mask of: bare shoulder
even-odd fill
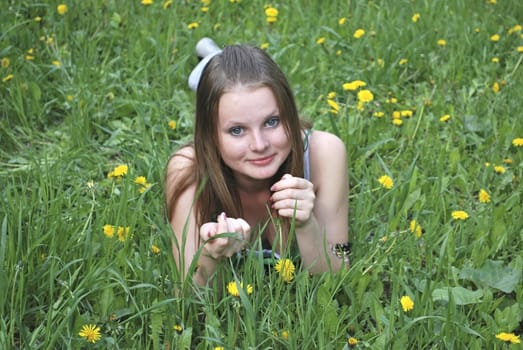
[[[337,136],[331,133],[323,131],[316,130],[312,132],[310,138],[310,142],[311,156],[319,160],[323,160],[327,162],[330,162],[341,157],[345,157],[346,153],[346,149],[345,145],[341,139]]]
[[[181,148],[171,155],[170,159],[168,161],[166,169],[166,189],[168,195],[172,193],[177,186],[186,181],[191,175],[194,169],[195,159],[195,154],[194,150],[192,146],[186,146]]]
[[[167,165],[167,174],[170,178],[170,176],[175,176],[180,173],[183,173],[190,170],[194,164],[195,160],[195,154],[194,150],[192,146],[186,146],[181,148],[171,155]]]
[[[342,194],[341,188],[344,188],[347,181],[348,173],[347,175],[348,165],[346,147],[343,141],[335,135],[327,132],[314,130],[310,137],[310,165],[311,181],[314,185],[318,194],[323,193],[329,193],[330,196],[333,193]]]

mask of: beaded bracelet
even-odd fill
[[[347,242],[343,243],[339,243],[333,244],[331,246],[331,250],[334,255],[339,259],[343,259],[345,263],[349,263],[349,256],[351,253],[351,243]]]

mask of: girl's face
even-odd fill
[[[220,97],[218,109],[218,143],[220,153],[225,164],[231,168],[237,180],[241,183],[247,183],[253,180],[267,180],[274,176],[290,152],[291,143],[285,131],[274,95],[271,89],[266,87],[252,88],[238,86]]]

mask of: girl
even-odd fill
[[[208,283],[221,261],[248,247],[260,237],[264,247],[281,254],[289,243],[289,229],[293,220],[295,242],[303,267],[314,273],[340,269],[342,264],[348,265],[348,176],[345,144],[337,137],[327,132],[313,131],[300,121],[292,92],[287,79],[273,60],[260,48],[236,44],[214,52],[200,61],[201,75],[196,72],[196,114],[193,142],[175,152],[169,160],[166,171],[166,197],[169,220],[175,235],[172,252],[179,267],[186,276],[197,251],[201,248],[193,278],[200,286]],[[283,222],[283,229],[278,228],[277,222]],[[235,233],[226,235],[215,236],[222,233]]]

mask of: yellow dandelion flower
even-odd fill
[[[177,122],[174,120],[170,120],[168,123],[169,128],[173,130],[175,130],[177,126]]]
[[[5,57],[3,58],[2,58],[1,62],[1,66],[2,68],[6,68],[9,67],[10,63],[10,62],[9,58]]]
[[[2,77],[2,82],[5,83],[13,79],[14,77],[14,75],[12,74],[8,74],[8,75],[3,78]]]
[[[149,5],[152,5],[154,1],[152,0],[143,0],[141,1],[142,5],[147,5],[145,6]]]
[[[277,21],[277,17],[273,16],[267,16],[266,18],[266,22],[270,24],[275,23]]]
[[[346,17],[343,17],[339,19],[338,22],[339,25],[343,25],[345,24],[347,20]]]
[[[173,330],[177,332],[177,333],[181,333],[183,330],[183,326],[179,324],[175,324],[174,326],[173,324]]]
[[[494,166],[494,171],[497,173],[502,174],[506,172],[506,168],[504,166],[498,165],[496,166]]]
[[[343,89],[347,91],[354,91],[362,87],[366,86],[366,83],[360,80],[356,80],[351,82],[345,83],[343,85]]]
[[[411,17],[412,22],[416,23],[418,22],[420,18],[420,14],[419,13],[415,13],[412,17],[412,19]]]
[[[239,285],[236,281],[232,281],[228,283],[227,288],[228,293],[232,296],[239,297],[240,295],[239,288],[243,289],[243,282],[240,282]],[[248,284],[244,292],[248,295],[252,294],[253,290],[253,289],[252,285]]]
[[[490,39],[493,42],[498,42],[500,40],[500,36],[499,34],[495,34],[491,36]]]
[[[509,333],[501,332],[496,335],[496,338],[503,341],[513,344],[519,344],[521,343],[519,335],[516,336],[514,333]]]
[[[331,108],[331,110],[337,113],[338,113],[339,109],[340,109],[339,104],[335,101],[331,99],[328,99],[327,102],[328,104]]]
[[[395,119],[401,119],[401,112],[399,111],[393,111],[392,114],[392,118]]]
[[[456,220],[465,220],[469,218],[469,217],[468,213],[462,210],[456,210],[451,213],[451,216]]]
[[[284,340],[288,340],[289,336],[289,332],[287,331],[282,331],[281,334],[281,338]]]
[[[448,122],[450,120],[451,116],[447,114],[442,116],[441,116],[439,120],[441,122]]]
[[[68,10],[68,6],[65,4],[60,4],[57,6],[57,10],[58,14],[63,15],[65,15],[66,14]]]
[[[500,61],[498,57],[493,57],[491,60],[492,63],[499,63],[499,61]]]
[[[518,46],[517,50],[519,53],[523,53],[523,46]],[[523,39],[523,34],[522,37]]]
[[[108,178],[112,178],[114,177],[118,178],[123,176],[127,174],[128,172],[128,166],[124,164],[123,165],[119,165],[115,167],[112,171],[108,173]]]
[[[209,7],[204,7],[206,6],[202,7],[201,8],[200,10],[205,13],[207,13],[209,11]]]
[[[224,347],[220,346],[216,346],[215,348],[214,346],[214,350],[224,350]]]
[[[516,147],[523,147],[523,138],[514,138],[512,141],[512,145]]]
[[[129,226],[125,227],[119,226],[117,230],[118,240],[122,242],[129,238],[129,234],[130,228]]]
[[[365,30],[361,29],[358,29],[354,32],[353,36],[354,38],[359,39],[365,35]]]
[[[79,333],[78,333],[80,337],[84,338],[87,341],[92,343],[96,343],[97,341],[101,339],[101,331],[99,327],[95,325],[91,324],[87,325],[84,325]]]
[[[289,259],[279,259],[275,266],[275,271],[279,273],[282,279],[286,282],[291,282],[294,278],[295,270],[295,266],[293,262]]]
[[[446,40],[442,39],[439,39],[437,42],[438,45],[444,47],[442,46],[446,46]]]
[[[142,176],[139,176],[135,178],[134,183],[137,184],[142,185],[146,185],[147,183],[146,177]]]
[[[497,0],[487,0],[488,5],[489,4],[494,4],[492,5],[497,4]]]
[[[262,43],[260,46],[260,47],[262,50],[266,50],[269,46],[269,43],[265,42],[266,43]]]
[[[365,90],[360,90],[357,95],[359,101],[365,103],[371,102],[374,98],[374,96],[370,90],[364,89]]]
[[[400,300],[401,305],[404,312],[407,312],[413,309],[414,305],[414,303],[412,299],[409,296],[405,295],[401,297]]]
[[[114,236],[115,230],[114,226],[112,225],[107,224],[103,226],[103,231],[105,236],[109,238],[112,238]]]
[[[403,120],[401,119],[394,119],[393,118],[392,123],[397,126],[401,126],[403,124]]]
[[[267,7],[265,10],[265,15],[268,17],[277,17],[279,13],[278,9],[277,9],[273,7]]]
[[[413,113],[413,111],[411,110],[404,110],[400,111],[401,118],[402,117],[408,118],[412,117]]]
[[[34,19],[35,22],[41,22],[42,21],[42,17],[38,16],[37,15]]]
[[[316,44],[320,45],[324,44],[326,40],[325,37],[321,37],[316,40]]]
[[[397,101],[397,98],[393,97],[388,98],[386,99],[386,103],[394,104],[397,103],[398,99]]]
[[[511,34],[521,31],[523,28],[520,24],[516,25],[512,27],[508,30],[508,33]]]
[[[56,68],[60,68],[61,66],[61,62],[57,60],[53,60],[55,61],[52,61],[52,65],[56,67]]]
[[[377,111],[373,113],[373,116],[378,118],[382,118],[384,116],[384,112],[380,111]]]
[[[334,99],[336,96],[336,92],[332,91],[328,93],[327,98],[330,99]]]
[[[404,65],[408,63],[408,59],[404,58],[402,58],[401,60],[400,58],[399,65]]]
[[[192,22],[188,24],[187,27],[187,28],[191,30],[195,29],[199,27],[199,23],[197,22]]]
[[[418,220],[412,219],[410,223],[410,231],[415,234],[416,237],[419,238],[422,236],[422,230],[423,232],[421,225],[416,221]]]
[[[489,193],[486,190],[482,189],[481,188],[478,194],[478,200],[482,203],[489,203],[491,200]]]
[[[139,189],[139,193],[143,193],[152,186],[150,183],[146,183],[142,185]]]
[[[151,246],[151,250],[153,253],[154,254],[159,254],[161,251],[159,247],[157,245],[153,244]]]
[[[386,189],[392,189],[394,185],[394,182],[392,178],[386,175],[382,175],[378,180],[379,183]]]
[[[354,346],[358,344],[358,340],[357,339],[353,337],[349,337],[347,340],[348,345],[350,346]]]
[[[494,93],[498,93],[500,89],[500,86],[498,82],[495,82],[492,86],[492,90]]]

